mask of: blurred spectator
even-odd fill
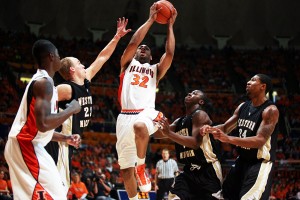
[[[72,176],[72,183],[69,189],[68,195],[70,200],[78,200],[76,199],[83,200],[89,200],[86,198],[88,194],[88,191],[84,182],[81,182],[80,175],[78,173],[74,173]]]

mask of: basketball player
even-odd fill
[[[38,66],[37,72],[28,84],[25,91],[18,111],[15,119],[12,125],[5,148],[5,157],[8,164],[14,195],[14,199],[18,200],[25,199],[67,199],[67,194],[65,189],[66,185],[61,178],[53,160],[44,147],[50,140],[61,141],[76,145],[74,136],[66,136],[58,133],[54,133],[54,129],[63,123],[71,115],[79,112],[81,108],[78,102],[75,100],[71,102],[64,111],[57,114],[57,92],[54,86],[52,77],[56,71],[60,69],[60,59],[57,48],[48,40],[38,40],[33,44],[32,52]]]
[[[132,30],[130,29],[125,30],[128,20],[123,17],[118,19],[117,24],[117,30],[115,35],[112,39],[98,55],[94,62],[86,69],[77,58],[71,57],[62,58],[61,63],[62,66],[58,73],[67,81],[57,86],[59,102],[59,108],[63,110],[67,108],[64,106],[74,99],[78,101],[82,108],[80,112],[69,117],[62,125],[61,133],[68,135],[77,134],[82,135],[84,130],[89,124],[92,114],[92,96],[90,92],[90,84],[91,80],[102,67],[104,64],[110,57],[114,51],[121,37],[122,37]],[[46,148],[55,161],[63,179],[67,182],[68,186],[70,186],[71,156],[72,158],[73,147],[69,148],[69,145],[63,142],[55,143],[57,142],[50,142]]]
[[[212,133],[214,137],[222,142],[230,143],[238,147],[239,156],[236,160],[229,173],[226,177],[223,186],[223,195],[225,199],[236,200],[257,199],[266,200],[269,198],[272,184],[272,170],[274,165],[277,140],[279,111],[278,110],[274,103],[267,99],[266,95],[272,88],[271,78],[263,74],[257,74],[250,79],[247,83],[246,91],[250,100],[239,105],[232,116],[225,123],[212,128],[204,126],[202,132]],[[236,128],[239,135],[238,137],[226,135]]]
[[[122,110],[118,117],[116,126],[117,142],[116,146],[118,155],[118,159],[123,177],[125,188],[130,199],[138,200],[136,180],[142,192],[148,192],[151,188],[151,183],[145,172],[145,159],[149,136],[157,130],[153,120],[158,120],[164,115],[154,109],[155,105],[156,87],[159,81],[165,74],[171,65],[175,49],[175,39],[173,30],[173,26],[178,12],[175,10],[167,25],[167,34],[165,52],[161,58],[159,63],[151,65],[150,62],[152,58],[150,48],[146,45],[140,45],[145,36],[152,25],[155,21],[157,15],[156,2],[151,6],[148,20],[136,31],[132,37],[121,58],[120,86],[119,89],[119,100]],[[136,170],[136,179],[134,174]]]
[[[212,121],[207,113],[207,109],[209,108],[209,100],[203,92],[199,90],[194,90],[185,97],[185,101],[186,115],[177,119],[169,126],[167,119],[162,119],[159,123],[161,126],[161,130],[163,134],[175,142],[175,147],[177,159],[178,162],[184,164],[183,172],[175,178],[175,184],[170,188],[169,199],[178,199],[178,197],[182,200],[202,200],[219,199],[220,197],[221,185],[223,180],[222,175],[221,166],[217,156],[218,154],[218,149],[213,138],[208,134],[203,136],[199,135],[200,128],[205,125],[211,125]]]

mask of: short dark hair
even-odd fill
[[[199,104],[202,110],[203,109],[205,112],[210,113],[211,113],[213,109],[212,103],[210,98],[201,90],[197,90],[201,92],[201,100],[205,101],[204,102],[204,104],[202,105]]]
[[[265,93],[266,94],[272,90],[273,88],[272,82],[271,78],[267,75],[263,74],[257,74],[257,75],[262,83],[265,84],[266,84],[266,88]]]
[[[42,61],[44,56],[48,54],[49,53],[55,53],[56,49],[57,49],[54,44],[49,41],[44,39],[39,39],[41,40],[37,40],[33,45],[32,50],[32,54],[35,60],[39,67],[40,66],[41,66]]]

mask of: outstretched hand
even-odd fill
[[[122,37],[126,35],[127,33],[131,31],[131,29],[126,29],[126,27],[128,23],[128,19],[126,19],[123,17],[121,18],[119,18],[117,22],[117,30],[116,35],[120,37]]]
[[[159,124],[160,128],[161,132],[162,130],[163,135],[168,136],[170,132],[170,128],[169,126],[168,119],[165,117],[163,118],[159,121],[157,123]]]
[[[81,138],[79,134],[73,134],[75,135],[70,135],[67,140],[67,143],[70,145],[76,147],[74,148],[79,148],[81,143]]]

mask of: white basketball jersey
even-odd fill
[[[35,73],[31,80],[28,84],[24,93],[21,103],[14,121],[12,125],[11,130],[9,134],[9,138],[15,138],[20,134],[21,130],[24,132],[29,131],[36,128],[37,130],[34,117],[30,115],[35,113],[34,112],[34,104],[35,100],[32,96],[33,101],[31,102],[26,101],[30,99],[32,98],[28,96],[28,95],[32,95],[30,94],[32,93],[28,94],[29,86],[30,88],[32,82],[41,78],[46,78],[52,83],[53,87],[53,95],[51,101],[51,113],[57,113],[57,107],[58,95],[56,87],[54,87],[53,79],[51,78],[45,70],[42,70],[38,69],[36,75]],[[53,135],[54,129],[46,132],[42,132],[38,131],[36,135],[26,134],[32,141],[34,143],[39,143],[43,145],[44,146],[51,140]],[[29,125],[30,129],[25,129],[24,131],[24,125]]]
[[[133,59],[123,74],[121,74],[120,80],[121,80],[120,84],[119,93],[119,99],[121,106],[123,110],[135,110],[149,108],[154,108],[155,106],[156,91],[157,81],[157,64],[151,65],[148,63],[141,64],[140,62],[135,59]]]
[[[46,132],[40,132],[36,125],[36,120],[34,112],[36,100],[33,95],[32,88],[33,87],[32,82],[42,78],[47,78],[52,83],[53,89],[53,95],[51,101],[51,113],[57,113],[57,103],[58,97],[56,88],[54,86],[52,79],[45,70],[38,70],[26,87],[18,112],[11,128],[5,148],[5,158],[9,166],[9,169],[15,200],[32,199],[55,199],[66,200],[67,189],[66,184],[62,181],[53,159],[47,152],[44,147],[52,138],[54,129]]]

